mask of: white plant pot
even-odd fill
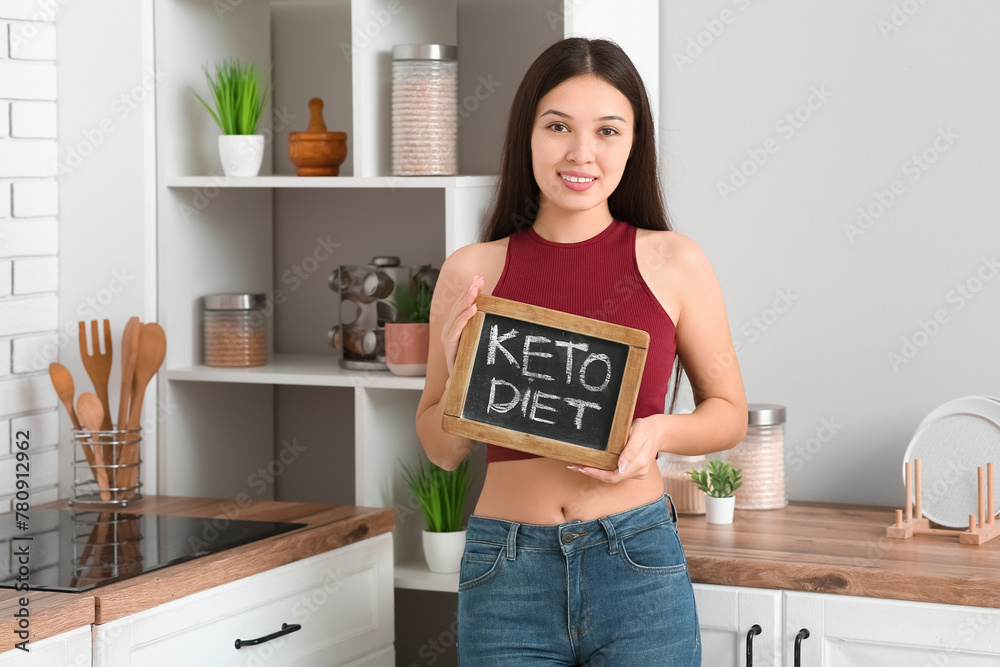
[[[235,177],[253,177],[258,175],[262,162],[265,144],[263,135],[219,135],[219,154],[225,175]]]
[[[466,539],[466,530],[451,532],[431,532],[424,529],[422,538],[424,554],[430,572],[441,573],[455,573],[459,572]]]
[[[733,521],[735,505],[735,496],[720,498],[707,495],[705,497],[706,519],[707,523],[716,524],[731,524]]]

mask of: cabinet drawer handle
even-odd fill
[[[802,628],[796,636],[794,647],[794,667],[801,667],[801,644],[803,639],[809,638],[810,634],[808,629]]]
[[[235,648],[238,649],[245,646],[251,646],[261,644],[282,636],[290,634],[301,629],[301,624],[292,624],[282,623],[281,630],[271,634],[255,639],[247,640],[235,639]]]
[[[753,637],[761,633],[762,629],[760,625],[754,624],[747,633],[746,640],[746,667],[753,667]]]

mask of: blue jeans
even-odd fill
[[[527,524],[475,516],[470,518],[460,574],[458,613],[458,656],[462,667],[561,665],[644,667],[685,667],[701,665],[700,630],[692,585],[676,527],[676,511],[668,494],[656,501],[599,519],[550,525]]]

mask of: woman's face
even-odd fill
[[[626,97],[614,87],[595,75],[582,75],[568,79],[547,93],[537,105],[531,141],[533,172],[541,193],[541,207],[552,206],[573,212],[586,211],[605,203],[620,182],[632,145],[634,129],[632,108]]]

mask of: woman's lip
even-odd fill
[[[588,182],[572,182],[567,180],[560,175],[560,181],[568,188],[576,192],[582,192],[591,188],[596,182],[596,178],[587,176],[578,176],[584,178],[593,178],[595,179]],[[574,176],[576,175],[568,172],[563,172],[561,173],[570,176]]]
[[[587,178],[596,179],[596,176],[589,174],[581,172],[569,171],[563,171],[558,174],[580,178]]]

